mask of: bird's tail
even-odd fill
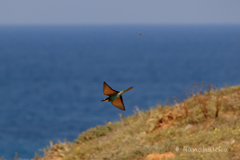
[[[127,89],[119,92],[120,94],[121,95],[126,92],[132,89],[134,87],[130,87]]]
[[[125,92],[130,90],[134,87],[129,87],[129,88],[125,90]]]
[[[129,89],[123,90],[122,94],[132,89],[134,87],[131,87],[127,88]]]

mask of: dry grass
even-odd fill
[[[80,134],[75,142],[68,142],[52,144],[44,150],[45,157],[34,157],[35,160],[51,159],[78,160],[92,159],[107,160],[113,159],[124,160],[130,160],[137,159],[142,160],[152,153],[163,153],[170,152],[175,154],[175,159],[240,159],[240,86],[227,87],[219,90],[209,84],[207,91],[203,91],[204,83],[199,83],[196,85],[194,84],[192,90],[188,90],[184,93],[184,98],[182,102],[176,98],[176,104],[172,106],[162,106],[159,104],[154,108],[152,108],[148,111],[140,111],[136,107],[136,113],[129,117],[121,117],[121,121],[107,123],[105,126],[98,126]],[[202,152],[195,152],[198,148],[202,148]],[[191,96],[187,100],[185,97],[187,93]],[[179,151],[175,152],[178,145]]]

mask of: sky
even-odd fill
[[[240,0],[0,0],[0,25],[4,25],[15,24],[19,25],[30,24],[96,24],[240,24]]]

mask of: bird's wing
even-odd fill
[[[105,82],[103,84],[103,91],[105,95],[110,96],[111,96],[118,93],[118,91],[114,90]]]
[[[122,98],[122,96],[119,97],[115,100],[111,102],[114,106],[122,110],[125,110],[125,108]]]

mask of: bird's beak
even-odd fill
[[[107,98],[101,101],[102,103],[102,101],[109,102],[109,99]]]

